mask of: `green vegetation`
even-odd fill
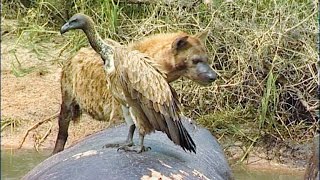
[[[19,25],[15,32],[19,35],[27,32],[32,43],[58,35],[58,30],[68,16],[78,12],[82,12],[92,16],[95,22],[99,25],[98,30],[106,38],[110,38],[125,43],[138,39],[147,35],[164,32],[183,31],[193,34],[206,28],[211,28],[211,33],[207,41],[207,45],[212,64],[220,76],[216,83],[209,87],[201,87],[193,83],[181,83],[189,80],[180,80],[173,85],[180,94],[186,115],[193,117],[202,125],[209,128],[218,138],[222,139],[227,136],[246,142],[251,145],[266,135],[274,137],[282,141],[292,140],[302,142],[311,139],[319,127],[319,122],[316,117],[318,104],[316,95],[317,81],[317,49],[316,45],[317,35],[317,2],[304,0],[273,1],[265,0],[214,1],[212,5],[199,4],[191,7],[180,7],[176,5],[154,4],[128,4],[110,0],[91,1],[75,0],[71,1],[53,0],[33,0],[29,8],[23,8],[19,3],[6,0],[3,2],[3,17],[19,20]],[[85,37],[79,33],[68,33],[69,42],[60,46],[73,53],[83,46],[88,46]]]
[[[1,132],[4,128],[9,127],[10,127],[10,130],[13,131],[15,127],[19,125],[21,122],[21,120],[19,119],[14,119],[10,118],[2,117],[1,121],[0,125],[1,123]]]

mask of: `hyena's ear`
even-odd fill
[[[198,32],[195,36],[195,37],[200,39],[203,43],[205,43],[207,38],[210,31],[211,30],[207,29],[201,32]]]
[[[183,36],[176,38],[172,44],[172,51],[173,49],[174,53],[177,53],[178,51],[183,49],[187,47],[188,43],[187,39],[188,39],[189,36]]]

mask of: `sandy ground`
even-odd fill
[[[61,98],[60,89],[60,81],[61,65],[58,64],[71,55],[64,53],[60,54],[61,48],[68,42],[57,34],[52,41],[45,42],[41,41],[32,46],[28,41],[28,34],[24,33],[21,37],[20,42],[13,33],[15,25],[15,21],[2,21],[2,25],[1,33],[2,35],[1,44],[1,128],[6,121],[15,122],[5,127],[1,133],[1,148],[17,148],[20,144],[26,131],[35,124],[47,118],[58,114],[60,107]],[[37,146],[40,149],[53,149],[58,130],[57,116],[30,132],[22,147],[23,148],[31,149]],[[78,124],[71,123],[69,129],[69,135],[66,147],[80,140],[88,135],[108,127],[109,123],[92,120],[88,115],[84,114]],[[281,169],[284,171],[291,171],[293,168],[286,164],[282,164],[277,161],[271,160],[266,160],[257,155],[252,154],[248,159],[247,163],[250,167],[260,169]],[[228,159],[240,159],[237,148],[228,152]],[[301,174],[304,167],[299,168],[295,167],[295,172]],[[49,134],[44,140],[45,134]]]
[[[19,42],[17,37],[11,32],[14,30],[15,21],[2,21],[1,58],[1,119],[2,125],[7,121],[15,122],[14,124],[6,126],[1,133],[1,147],[14,148],[18,147],[26,131],[35,124],[58,113],[60,108],[61,97],[60,90],[60,83],[61,65],[58,63],[66,59],[66,55],[59,56],[60,51],[62,46],[67,43],[58,34],[53,42],[42,42],[38,43],[33,46],[28,43],[28,34],[24,33]],[[43,124],[36,129],[30,132],[22,148],[34,148],[41,140],[47,132],[50,132],[48,136],[38,148],[53,149],[58,129],[58,125],[57,118],[52,118],[51,120]],[[107,127],[109,125],[104,122],[94,121],[88,116],[84,115],[78,124],[70,123],[68,143],[66,147],[88,135]]]

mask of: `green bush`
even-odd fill
[[[78,11],[92,16],[98,27],[99,32],[105,37],[126,43],[140,38],[150,34],[178,31],[185,31],[192,34],[207,28],[211,28],[211,33],[207,41],[208,52],[212,60],[212,66],[218,71],[219,79],[210,87],[201,87],[193,83],[185,83],[186,79],[177,81],[174,86],[180,94],[180,99],[183,104],[185,114],[194,118],[201,124],[209,128],[216,136],[221,137],[228,135],[238,138],[253,141],[265,134],[271,135],[282,140],[291,140],[304,141],[313,136],[319,125],[316,115],[318,104],[316,95],[317,79],[317,70],[316,66],[317,58],[316,42],[317,28],[317,5],[312,1],[303,0],[275,1],[263,0],[215,1],[210,5],[200,4],[190,7],[184,7],[176,5],[156,4],[131,4],[109,0],[91,1],[75,0],[71,1],[47,0],[33,0],[28,7],[24,7],[16,1],[4,1],[3,14],[9,18],[16,18],[20,21],[18,34],[25,30],[39,29],[34,35],[51,36],[48,32],[57,31],[67,18]],[[74,36],[70,48],[77,49],[81,46],[88,46],[82,33],[81,36]]]

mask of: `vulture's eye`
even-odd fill
[[[75,23],[77,20],[77,18],[73,19],[69,22],[71,23]]]

